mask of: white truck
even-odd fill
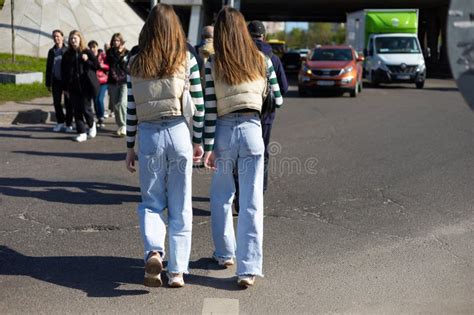
[[[363,74],[372,85],[376,86],[381,83],[415,83],[417,88],[423,88],[426,76],[426,69],[425,62],[417,36],[418,26],[418,9],[402,9],[376,10],[368,9],[347,14],[346,35],[347,44],[352,46],[359,54],[363,53],[365,57]]]

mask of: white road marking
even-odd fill
[[[203,304],[202,315],[230,314],[229,315],[239,314],[239,300],[235,299],[213,298],[205,298]]]

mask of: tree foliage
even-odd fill
[[[309,23],[307,31],[299,28],[294,28],[289,32],[282,31],[272,34],[267,34],[267,39],[277,39],[286,41],[288,48],[292,48],[296,49],[301,48],[311,48],[318,44],[324,45],[327,44],[345,44],[345,29],[344,25],[329,23]]]

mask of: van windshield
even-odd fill
[[[352,60],[352,53],[351,49],[316,49],[313,53],[311,59],[313,61],[348,61]]]
[[[413,37],[379,37],[375,39],[375,46],[377,53],[382,54],[403,54],[420,53],[420,50],[417,39]]]

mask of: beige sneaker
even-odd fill
[[[174,288],[183,287],[185,283],[184,284],[183,274],[181,273],[167,273],[168,279],[168,283],[170,287],[176,287]]]
[[[219,266],[228,267],[234,265],[234,261],[233,258],[225,258],[219,257],[214,254],[212,258],[213,258],[213,260],[217,262]]]
[[[250,275],[245,275],[243,276],[238,276],[238,278],[237,282],[239,286],[247,288],[247,287],[252,286],[254,285],[256,276]]]
[[[151,252],[149,255],[147,260],[145,264],[145,268],[144,285],[151,287],[160,287],[162,284],[161,276],[161,272],[163,268],[161,256],[158,252]]]

